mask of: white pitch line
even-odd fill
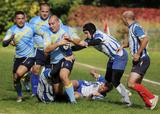
[[[83,66],[88,68],[95,69],[101,71],[107,71],[105,69],[96,67],[91,65],[86,64],[78,62],[75,62],[75,64]],[[160,85],[160,83],[158,82],[147,79],[144,78],[143,81],[154,84],[159,85]],[[125,73],[124,75],[128,77],[127,73],[126,75]]]

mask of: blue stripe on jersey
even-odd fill
[[[114,55],[110,49],[109,48],[109,47],[104,44],[103,44],[107,49],[109,53],[107,54],[111,57],[115,56]]]
[[[114,49],[115,53],[117,48],[115,50],[114,48],[110,43],[109,45],[113,51]]]
[[[136,47],[137,49],[136,42],[136,41],[132,35],[131,35],[133,44],[133,52],[136,53]],[[135,27],[132,27],[132,33],[133,35],[133,28]]]
[[[99,39],[103,40],[103,35],[99,33],[97,35],[96,33],[94,37],[95,39]]]

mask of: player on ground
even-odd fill
[[[108,61],[106,70],[105,79],[106,79],[108,83],[112,83],[113,85],[120,94],[122,96],[123,102],[124,102],[128,105],[126,106],[131,106],[132,103],[131,102],[129,98],[127,90],[123,84],[121,83],[120,82],[122,76],[124,72],[126,64],[127,64],[128,59],[128,55],[126,51],[124,49],[117,53],[116,51],[120,46],[118,42],[117,42],[115,38],[100,31],[96,29],[95,25],[92,23],[88,23],[83,26],[83,31],[86,37],[86,39],[85,40],[80,42],[79,46],[74,46],[73,45],[72,50],[79,50],[89,46],[94,46],[94,48],[101,52],[102,52],[109,57],[109,61]]]
[[[5,47],[9,45],[10,44],[14,45],[16,47],[16,51],[13,68],[14,84],[14,86],[16,90],[18,95],[17,100],[17,102],[21,102],[22,100],[22,93],[20,80],[23,75],[28,71],[29,71],[32,66],[33,66],[34,62],[34,56],[35,56],[34,52],[33,37],[34,31],[31,26],[27,23],[25,23],[25,13],[21,11],[17,11],[15,14],[15,25],[14,25],[10,28],[9,28],[3,41],[3,46]]]
[[[98,73],[97,72],[96,70],[91,70],[90,74],[96,79],[96,82],[83,80],[71,80],[74,87],[75,93],[74,92],[76,99],[83,97],[94,99],[102,99],[106,96],[106,92],[110,91],[112,89],[112,85],[111,87],[106,81],[105,78]]]
[[[158,102],[158,96],[153,94],[145,87],[141,84],[141,83],[143,79],[144,75],[149,67],[150,63],[150,59],[147,52],[146,47],[148,43],[148,39],[141,26],[136,22],[134,13],[131,11],[125,11],[122,16],[123,21],[126,26],[128,26],[129,32],[129,40],[128,44],[124,44],[117,50],[119,51],[124,48],[129,47],[132,55],[133,63],[132,69],[128,79],[128,87],[138,92],[138,93],[141,97],[145,103],[146,107],[149,107],[151,110],[155,108]]]
[[[38,82],[40,70],[41,70],[41,66],[44,66],[45,62],[44,47],[44,40],[41,35],[40,35],[36,33],[34,35],[34,46],[36,55],[35,58],[35,64],[32,68],[31,84],[32,86],[32,96],[35,96],[37,91]],[[38,30],[42,29],[40,30],[44,30],[48,28],[49,28],[48,22],[50,15],[50,6],[46,3],[41,3],[40,6],[40,10],[39,14],[41,15],[37,16],[36,16],[31,19],[29,23],[33,25],[34,29]]]

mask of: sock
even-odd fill
[[[145,103],[146,107],[151,107],[152,105],[148,98],[147,97],[143,97],[140,93],[138,93]]]
[[[71,83],[67,86],[65,86],[65,90],[69,98],[70,102],[76,102],[74,94],[74,91],[72,83]]]
[[[133,89],[139,93],[144,97],[147,97],[149,99],[153,99],[154,97],[154,95],[146,88],[142,85],[140,84],[135,84],[135,85]]]
[[[120,93],[123,98],[124,98],[125,102],[130,103],[131,103],[131,102],[126,89],[124,85],[120,83],[116,88],[119,93]]]
[[[22,87],[20,82],[20,78],[17,78],[15,82],[14,80],[14,86],[17,93],[17,95],[21,97],[22,95]]]
[[[36,95],[37,93],[37,89],[39,80],[39,76],[32,73],[31,80],[32,90],[32,94]]]

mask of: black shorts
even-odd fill
[[[141,75],[141,76],[145,76],[144,75],[149,67],[150,65],[150,59],[148,55],[143,57],[139,59],[141,60],[134,62],[136,61],[132,61],[133,63],[131,72],[135,72]]]
[[[44,66],[45,64],[46,59],[45,56],[44,51],[40,49],[36,48],[35,49],[36,54],[35,59],[35,64],[38,65]]]
[[[23,57],[21,58],[15,58],[14,61],[13,69],[13,73],[16,73],[17,70],[20,65],[24,65],[26,68],[27,66],[28,72],[34,64],[35,60],[34,57],[28,57],[30,58]]]
[[[53,67],[51,67],[52,69],[51,73],[50,73],[52,77],[52,80],[53,84],[60,83],[61,82],[60,78],[60,74],[59,74],[61,69],[63,68],[67,68],[71,73],[71,71],[73,67],[74,61],[73,62],[65,60],[66,59],[62,59],[61,61],[56,64],[52,64],[51,66]]]

